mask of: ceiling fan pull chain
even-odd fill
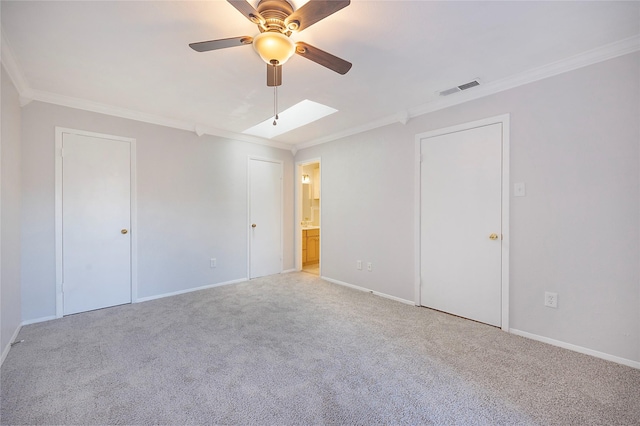
[[[277,126],[277,121],[275,121],[279,119],[278,113],[277,102],[277,86],[275,83],[277,82],[276,73],[277,71],[275,63],[274,66],[274,71],[273,75],[274,83],[274,117],[273,126]]]
[[[274,105],[273,103],[274,109],[274,117],[273,126],[275,126],[277,125],[277,121],[276,121],[278,117],[277,116],[277,88],[278,87],[274,86]]]

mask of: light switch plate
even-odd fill
[[[523,197],[527,194],[526,193],[525,183],[521,182],[519,183],[514,183],[514,197]]]

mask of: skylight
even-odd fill
[[[275,127],[273,124],[274,118],[272,117],[242,132],[243,133],[270,139],[313,122],[338,111],[339,110],[306,99],[279,113],[279,118]]]

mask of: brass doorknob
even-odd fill
[[[496,240],[498,239],[498,235],[495,233],[493,233],[488,237],[492,240]]]
[[[253,228],[255,228],[257,225],[255,223],[250,226]]]
[[[128,230],[126,229],[122,229],[121,232],[121,234],[127,234],[128,232]]]

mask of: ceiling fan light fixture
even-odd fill
[[[265,63],[269,64],[282,65],[295,53],[295,45],[291,39],[285,35],[279,32],[267,31],[260,34],[253,38],[253,46],[256,52],[258,53]]]

